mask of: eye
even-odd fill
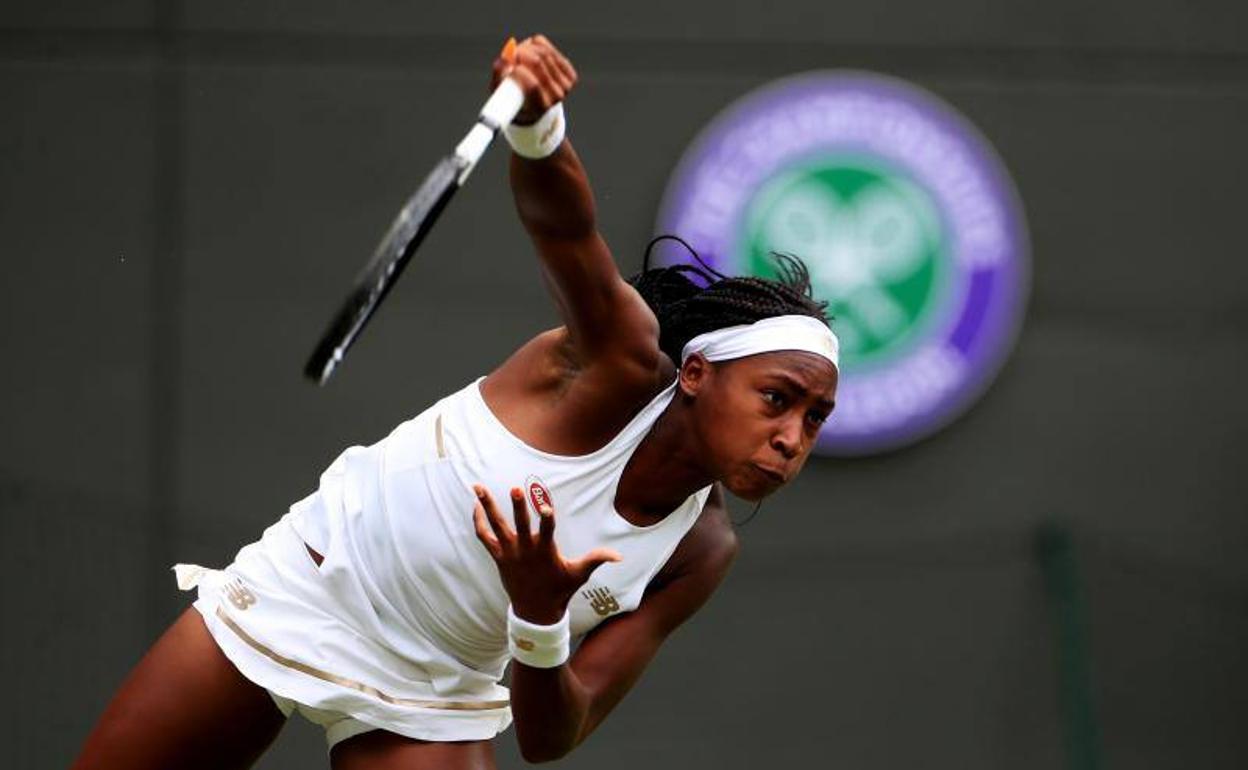
[[[787,399],[783,393],[773,389],[765,389],[761,391],[762,399],[774,407],[783,408],[787,403]]]
[[[830,415],[826,414],[813,410],[807,413],[807,418],[814,426],[821,426],[825,423],[829,416]]]

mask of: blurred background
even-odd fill
[[[399,3],[7,0],[0,8],[0,572],[5,600],[0,735],[11,768],[65,767],[124,674],[186,603],[168,569],[177,560],[220,566],[305,493],[343,446],[373,442],[437,397],[483,373],[554,317],[506,188],[504,151],[488,154],[332,384],[319,390],[298,377],[305,355],[406,194],[466,130],[484,95],[490,64],[507,34],[546,33],[568,53],[583,77],[568,106],[571,134],[596,186],[603,230],[626,274],[638,270],[665,184],[684,148],[718,111],[749,90],[780,76],[821,68],[862,68],[908,79],[950,102],[992,141],[1019,187],[1032,236],[1032,291],[1017,346],[991,389],[965,416],[921,444],[867,459],[817,459],[743,531],[744,551],[719,595],[670,641],[633,694],[562,767],[1120,768],[1242,768],[1248,760],[1248,513],[1247,266],[1242,245],[1248,151],[1248,12],[1242,4],[1174,2],[853,2]],[[320,730],[296,719],[260,768],[327,767]],[[510,732],[498,741],[501,766],[521,766]]]

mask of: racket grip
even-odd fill
[[[462,169],[456,181],[462,185],[483,155],[499,129],[510,124],[522,106],[524,97],[521,87],[512,79],[506,77],[495,90],[481,109],[477,122],[456,148],[454,154],[462,161]]]
[[[480,121],[492,129],[497,130],[510,124],[523,105],[524,95],[520,86],[512,78],[504,78],[483,106],[480,112]]]

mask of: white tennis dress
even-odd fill
[[[582,635],[612,615],[637,608],[645,589],[699,515],[711,490],[709,486],[690,496],[679,508],[651,527],[632,526],[614,510],[613,500],[626,462],[674,395],[675,383],[651,400],[610,443],[588,455],[569,457],[538,451],[511,434],[487,407],[477,382],[439,401],[372,446],[347,448],[321,476],[318,491],[300,501],[221,572],[179,564],[179,585],[200,588],[195,605],[223,652],[247,678],[269,690],[286,711],[295,706],[329,728],[341,722],[330,743],[374,727],[419,739],[443,741],[489,739],[511,724],[508,689],[498,684],[508,661],[506,630],[507,598],[495,565],[474,531],[472,483],[482,483],[509,514],[509,488],[525,487],[533,506],[549,495],[557,515],[556,542],[564,557],[575,558],[600,545],[618,550],[623,560],[601,566],[570,602],[572,635]],[[325,556],[318,568],[304,544]]]

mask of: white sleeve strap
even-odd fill
[[[507,629],[510,654],[516,661],[535,668],[555,668],[565,663],[570,655],[570,620],[567,610],[560,620],[550,625],[535,624],[518,617],[509,604],[507,619]]]

